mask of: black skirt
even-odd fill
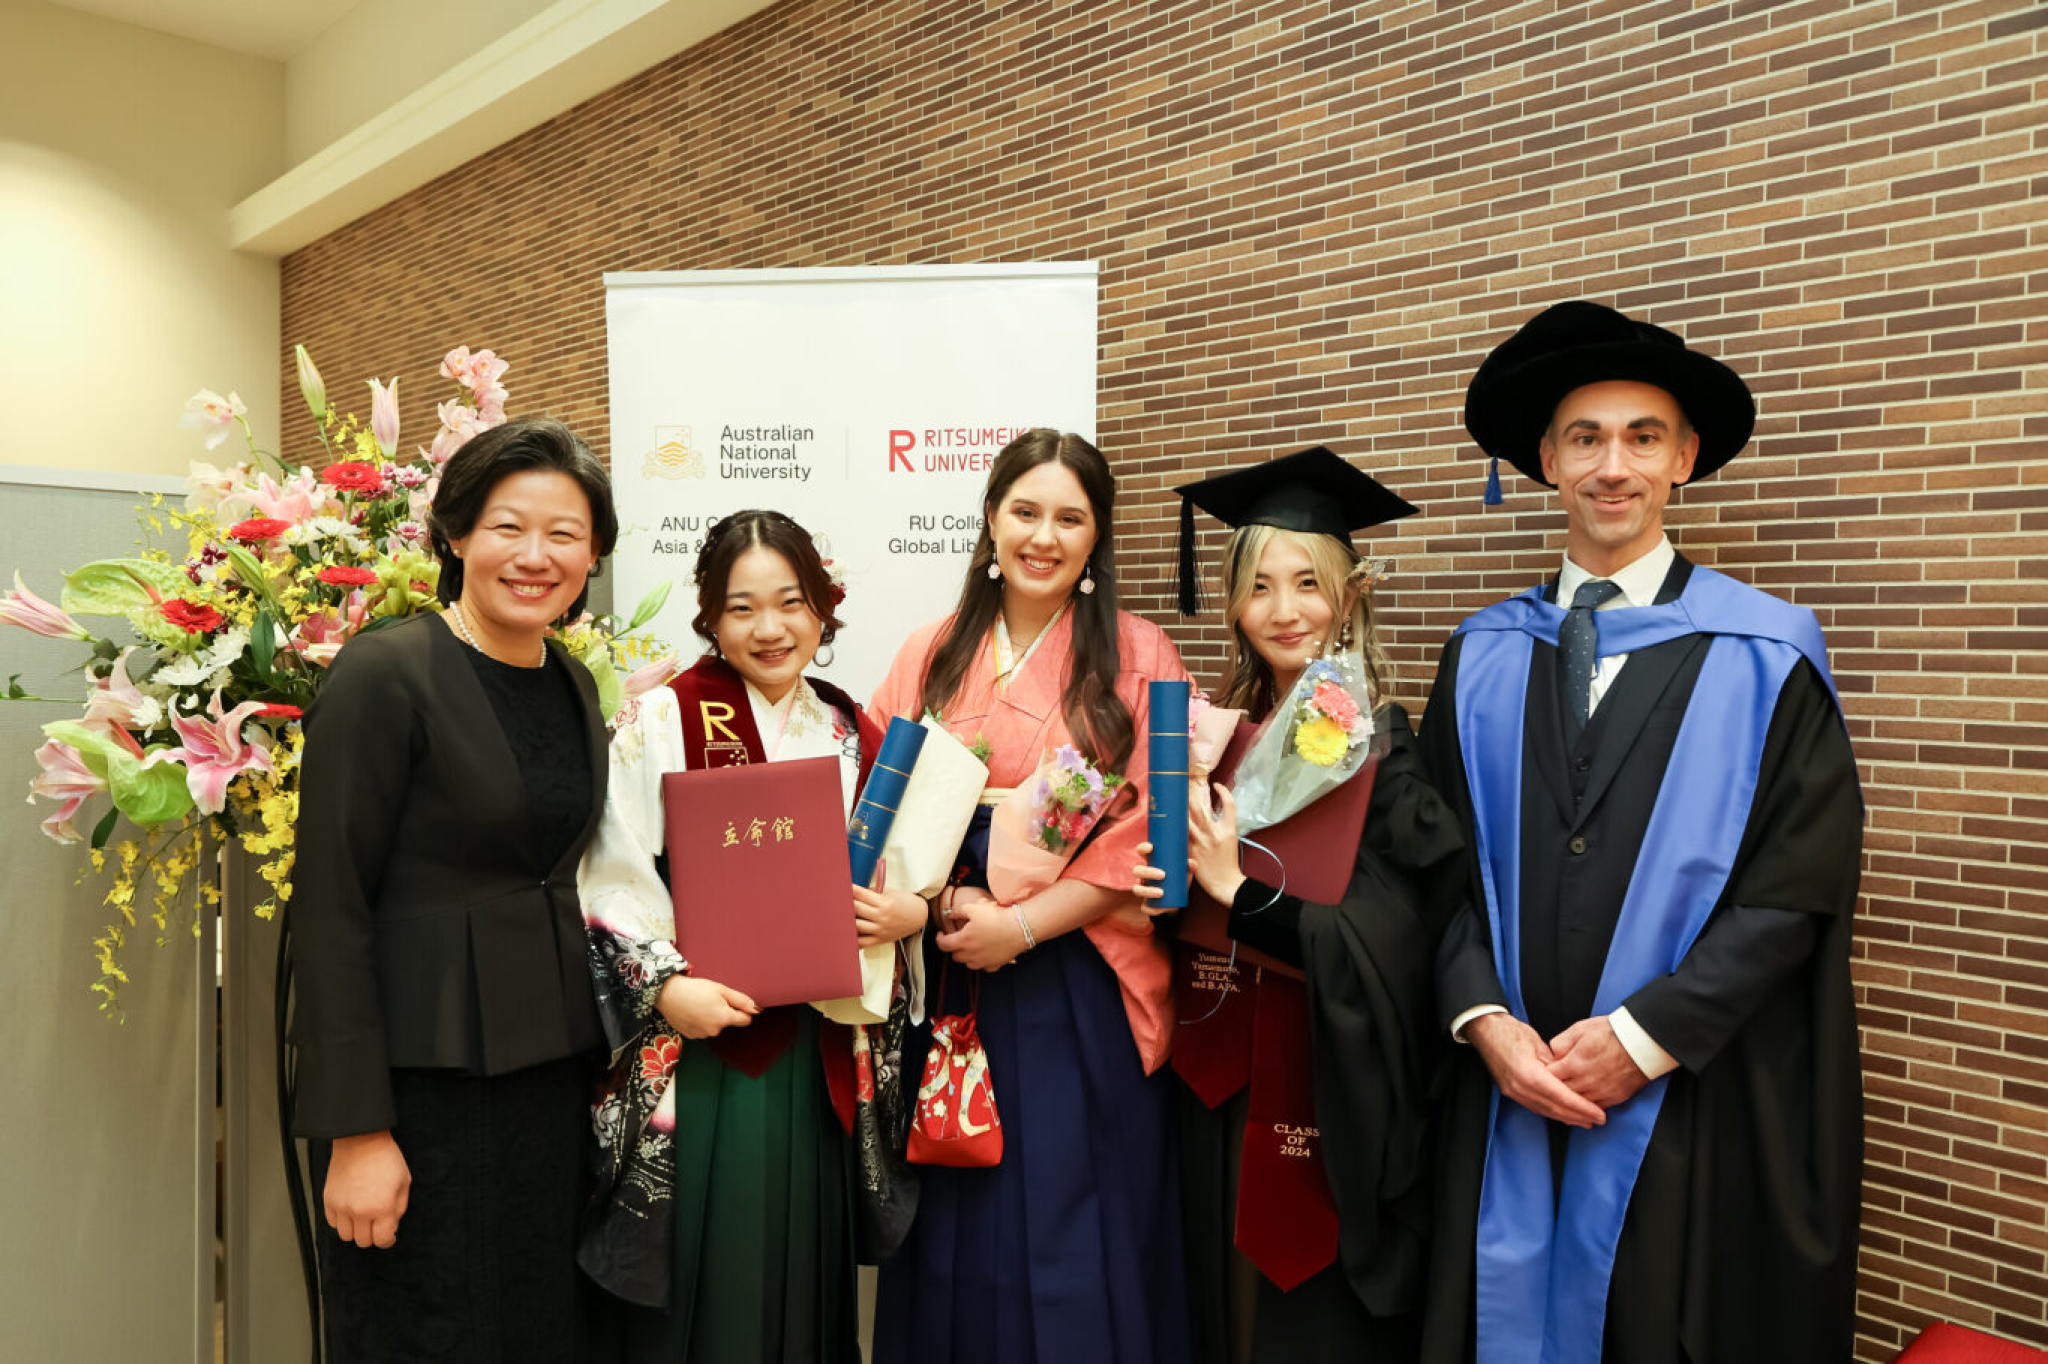
[[[391,1249],[363,1249],[340,1240],[319,1209],[332,1145],[310,1142],[328,1364],[571,1364],[584,1358],[582,1289],[575,1259],[578,1221],[585,1193],[590,1062],[572,1057],[491,1078],[445,1070],[393,1069],[392,1079],[398,1119],[393,1133],[412,1175],[409,1204]]]

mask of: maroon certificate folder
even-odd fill
[[[1354,866],[1373,785],[1374,769],[1367,769],[1277,825],[1245,835],[1271,853],[1241,842],[1241,867],[1247,875],[1314,905],[1332,905],[1344,896]],[[1196,884],[1190,887],[1188,908],[1180,914],[1180,938],[1196,946],[1228,955],[1234,945],[1227,928],[1229,906],[1219,904]],[[1228,784],[1257,730],[1249,721],[1240,723],[1209,781]],[[1237,958],[1299,979],[1302,971],[1246,946],[1237,945]]]
[[[861,994],[861,977],[838,758],[817,758],[668,773],[662,779],[677,947],[695,974],[742,990],[762,1007],[838,999]]]

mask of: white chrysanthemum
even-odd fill
[[[316,516],[293,526],[284,533],[284,542],[294,545],[315,545],[332,540],[341,541],[354,554],[366,554],[370,545],[353,524],[340,518]]]
[[[225,678],[215,678],[214,674],[223,672],[242,656],[248,642],[248,629],[238,626],[224,631],[206,648],[153,672],[149,680],[154,683],[182,688],[187,687],[224,685]]]

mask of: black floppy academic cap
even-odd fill
[[[1321,445],[1174,488],[1183,499],[1179,559],[1179,604],[1182,615],[1193,615],[1200,610],[1195,560],[1193,511],[1197,506],[1233,528],[1257,525],[1331,535],[1349,542],[1350,533],[1414,514],[1419,509]]]
[[[1546,308],[1485,357],[1468,388],[1464,413],[1466,429],[1488,457],[1504,459],[1532,479],[1549,486],[1542,473],[1538,444],[1560,400],[1580,386],[1623,379],[1653,385],[1671,394],[1699,436],[1700,445],[1691,481],[1706,477],[1728,461],[1748,442],[1755,420],[1755,402],[1743,378],[1721,361],[1688,347],[1678,335],[1651,324],[1634,321],[1606,306],[1576,299]]]

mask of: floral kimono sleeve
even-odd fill
[[[655,1016],[655,1001],[668,978],[688,968],[675,946],[672,899],[655,862],[666,842],[661,777],[686,766],[678,705],[673,692],[663,687],[637,700],[637,714],[621,725],[612,742],[605,809],[578,870],[578,886],[600,1014],[614,1057],[640,1040]]]

